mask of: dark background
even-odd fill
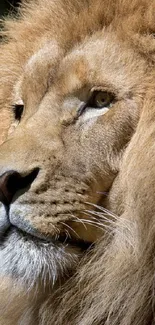
[[[15,7],[16,9],[18,5],[20,1],[21,0],[0,0],[0,16],[3,16],[7,14],[11,11],[11,12],[15,12]]]

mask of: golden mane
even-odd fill
[[[66,99],[66,93],[79,93],[79,80],[84,85],[91,54],[86,61],[79,51],[87,55],[92,53],[92,43],[96,46],[93,53],[98,53],[100,49],[99,40],[105,39],[110,49],[113,62],[117,63],[115,76],[122,87],[122,94],[118,96],[120,102],[125,99],[124,111],[115,116],[118,123],[125,115],[125,109],[131,113],[126,117],[126,124],[121,121],[119,133],[111,112],[104,125],[105,129],[111,119],[114,125],[112,131],[97,138],[102,149],[107,146],[110,150],[107,154],[108,166],[99,176],[103,173],[108,193],[103,206],[101,201],[92,201],[95,207],[101,202],[100,210],[94,211],[94,221],[97,215],[105,229],[104,236],[90,235],[83,241],[95,244],[86,251],[79,247],[73,250],[74,241],[65,253],[63,238],[59,237],[64,246],[60,246],[56,241],[48,246],[48,242],[39,244],[30,236],[31,250],[28,261],[32,268],[30,273],[28,266],[24,270],[24,257],[21,252],[25,252],[29,247],[25,238],[25,228],[33,236],[42,234],[45,240],[50,222],[46,226],[46,219],[40,222],[32,214],[32,219],[28,216],[28,225],[21,220],[22,240],[15,254],[11,255],[11,245],[6,234],[6,244],[0,236],[0,258],[4,256],[2,250],[7,250],[7,257],[3,259],[0,269],[0,325],[13,325],[18,324],[31,325],[140,325],[154,325],[154,254],[155,220],[154,196],[155,190],[154,168],[155,152],[154,140],[155,134],[154,119],[155,95],[154,97],[155,77],[154,65],[155,61],[155,1],[135,0],[29,0],[23,1],[17,17],[10,17],[3,23],[2,40],[0,47],[0,77],[1,143],[6,139],[10,124],[14,126],[14,119],[12,107],[14,99],[20,89],[20,83],[25,82],[24,87],[31,88],[30,77],[36,81],[36,70],[38,74],[38,83],[32,83],[32,94],[28,97],[34,101],[32,107],[37,105],[33,96],[35,92],[40,96],[53,86],[50,99],[44,102],[44,110],[54,100],[59,86]],[[17,166],[22,175],[19,182],[27,177],[24,169],[32,158],[31,171],[36,161],[45,165],[55,157],[55,146],[52,155],[48,156],[51,143],[42,140],[33,152],[34,139],[27,138],[27,134],[21,137],[22,127],[15,127],[15,136],[11,134],[7,141],[3,143],[0,149],[0,181],[7,171],[6,166],[12,170]],[[52,202],[54,209],[58,198],[61,206],[67,202],[61,191],[61,185],[67,194],[74,184],[70,183],[70,159],[75,167],[74,151],[81,163],[78,178],[74,175],[74,181],[82,193],[86,190],[80,187],[87,169],[82,170],[89,152],[82,148],[81,155],[78,156],[79,148],[76,141],[77,137],[73,126],[65,137],[74,142],[73,149],[69,151],[67,143],[62,156],[65,162],[67,149],[70,155],[66,164],[57,171],[56,180],[60,181],[60,173],[68,180],[69,190],[62,182],[52,185],[53,178],[48,180],[47,185],[53,188],[52,196],[58,193],[57,197]],[[44,81],[42,77],[47,74],[46,68],[52,71],[50,62],[45,66],[41,51],[46,54],[47,44],[54,63],[53,74]],[[90,135],[94,145],[88,159],[89,165],[96,145],[94,138],[104,128],[101,121]],[[61,123],[66,130],[71,119],[67,114]],[[8,193],[5,187],[0,193],[0,200],[5,204],[5,197]],[[35,188],[35,195],[41,195],[46,184],[41,184],[39,190]],[[47,139],[49,134],[48,124],[46,122],[38,132],[39,138],[41,130],[47,129]],[[41,160],[38,152],[44,142],[47,151],[43,150]],[[78,53],[80,59],[73,68],[74,54]],[[84,132],[80,139],[87,145],[87,137]],[[52,170],[45,175],[47,179],[56,168],[53,162]],[[68,69],[75,78],[65,78]],[[24,148],[29,142],[30,151],[25,155]],[[40,165],[35,166],[35,179],[39,172]],[[74,82],[77,88],[74,92],[69,91]],[[29,200],[32,207],[33,201],[31,187]],[[57,137],[54,121],[52,136]],[[62,68],[57,72],[57,62],[61,64],[63,60]],[[114,93],[117,87],[115,83],[110,93]],[[113,139],[113,149],[109,144],[109,139]],[[107,182],[106,177],[111,167],[111,173]],[[55,142],[60,155],[59,142]],[[17,261],[15,256],[19,254],[18,249],[21,255]],[[50,277],[50,273],[54,268],[55,274]],[[54,55],[57,50],[59,56],[55,59]],[[45,118],[42,114],[38,124]],[[71,124],[80,117],[76,115]],[[26,123],[25,131],[31,129]],[[7,264],[9,255],[12,264]],[[54,40],[56,47],[50,47]],[[112,106],[117,101],[115,96]],[[83,118],[80,128],[85,123]],[[21,277],[22,281],[18,281],[17,276]],[[120,65],[120,76],[117,70]],[[98,240],[93,243],[92,237]],[[58,79],[53,81],[57,73]],[[41,196],[39,204],[43,204]],[[108,50],[105,55],[110,57]],[[109,62],[106,70],[110,69]],[[19,156],[15,164],[19,149]],[[56,115],[54,110],[53,121]],[[60,164],[59,158],[56,166]],[[77,203],[74,196],[73,201]]]

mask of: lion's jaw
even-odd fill
[[[62,51],[57,48],[58,59],[50,57],[50,70],[49,66],[49,54],[47,50],[47,45],[31,58],[29,62],[25,64],[25,71],[15,87],[13,104],[22,99],[25,105],[23,115],[20,122],[10,134],[8,139],[1,147],[0,173],[3,177],[8,171],[16,171],[24,179],[37,169],[36,177],[24,189],[20,188],[14,195],[8,209],[1,205],[1,215],[4,223],[11,225],[11,229],[1,239],[0,255],[4,263],[1,270],[2,274],[15,274],[16,278],[25,278],[27,283],[34,273],[33,282],[40,277],[47,267],[47,277],[52,273],[54,280],[58,274],[59,260],[64,261],[64,270],[69,267],[73,270],[73,265],[77,263],[79,252],[78,244],[82,241],[92,243],[101,235],[102,230],[93,226],[91,212],[103,197],[103,192],[108,191],[119,170],[119,166],[123,151],[131,137],[137,121],[141,104],[140,98],[145,89],[145,63],[141,57],[117,39],[115,34],[104,31],[89,39],[81,45],[62,57]],[[109,108],[96,109],[85,105],[89,100],[90,94],[95,88],[95,91],[102,90],[114,94],[115,99]],[[49,242],[40,241],[27,236],[28,242],[25,242],[25,236],[22,232],[41,238],[49,240]],[[77,241],[75,248],[65,243],[65,238],[70,237]],[[35,274],[33,271],[35,261],[39,261],[39,266]],[[27,258],[25,264],[20,260],[22,255]],[[100,47],[100,52],[96,53],[96,46]],[[10,248],[15,246],[17,254]],[[49,260],[55,261],[53,264],[48,265]],[[44,79],[42,83],[43,71]]]

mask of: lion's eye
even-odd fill
[[[94,91],[91,98],[90,99],[89,103],[89,107],[91,107],[99,109],[106,107],[109,107],[112,103],[114,99],[114,95],[112,93],[104,91]]]
[[[21,102],[22,103],[18,103],[13,105],[13,109],[15,117],[16,120],[20,121],[23,113],[24,108],[24,104]]]

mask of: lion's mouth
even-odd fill
[[[9,275],[16,281],[20,281],[20,283],[24,283],[30,289],[40,281],[44,286],[50,283],[54,285],[56,281],[62,277],[68,276],[77,265],[80,259],[88,248],[90,247],[90,244],[84,243],[80,241],[71,241],[67,238],[66,242],[62,234],[57,241],[55,238],[47,239],[39,238],[21,230],[14,226],[10,226],[0,239],[0,275],[3,276]]]
[[[69,237],[68,238],[64,232],[60,233],[59,236],[50,236],[52,237],[47,236],[45,237],[44,235],[40,234],[35,235],[27,232],[16,227],[11,225],[3,235],[1,236],[0,241],[0,246],[3,246],[4,242],[8,239],[13,232],[19,234],[17,235],[25,241],[33,241],[36,245],[41,243],[42,244],[46,245],[50,244],[57,245],[62,245],[63,247],[67,247],[69,246],[74,248],[74,247],[78,248],[83,251],[84,251],[92,247],[92,243],[84,241],[84,240],[77,238],[79,239]]]

